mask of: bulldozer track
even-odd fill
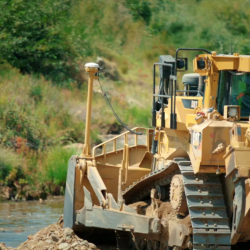
[[[192,166],[189,160],[182,158],[177,158],[169,164],[160,170],[152,172],[139,180],[132,185],[123,192],[123,196],[127,202],[135,202],[141,200],[150,194],[150,190],[157,185],[163,186],[171,183],[171,180],[174,175],[181,173],[183,177],[184,187],[193,230],[193,250],[197,250],[201,249],[205,250],[212,249],[218,249],[231,250],[231,235],[227,213],[219,175],[213,174],[194,174]]]
[[[211,249],[223,249],[227,250],[231,249],[231,235],[227,213],[219,175],[213,174],[194,174],[192,166],[190,161],[185,161],[181,160],[178,164],[182,174],[187,202],[193,230],[193,250],[204,249],[202,250]],[[178,162],[178,158],[174,160]]]
[[[180,173],[180,171],[178,167],[178,163],[172,162],[158,170],[152,172],[138,180],[131,185],[127,188],[126,188],[122,194],[127,204],[135,202],[140,201],[149,195],[151,191],[151,189],[156,187],[156,185],[163,186],[170,184],[173,176],[176,174]]]

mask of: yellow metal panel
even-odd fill
[[[245,147],[242,147],[238,148],[234,148],[228,152],[227,153],[225,156],[226,172],[227,175],[233,174],[235,170],[238,170],[238,175],[241,177],[250,177],[250,163],[249,165],[250,159],[250,148]]]
[[[198,116],[195,114],[187,114],[186,117],[186,125],[187,127],[191,127],[196,124],[195,118]]]
[[[250,57],[241,56],[239,62],[239,64],[238,71],[249,72],[250,72]]]
[[[239,57],[224,55],[220,55],[222,56],[211,56],[211,58],[213,65],[213,71],[230,70],[238,70],[239,64]]]

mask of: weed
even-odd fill
[[[50,148],[47,155],[46,159],[44,163],[42,172],[43,174],[41,177],[41,182],[46,183],[48,184],[46,185],[51,185],[53,184],[61,186],[65,186],[67,173],[68,163],[69,160],[71,156],[75,153],[75,149],[65,149],[59,146],[55,146],[57,147]]]
[[[16,171],[17,173],[17,169],[21,164],[22,166],[23,161],[21,157],[13,152],[14,151],[4,148],[0,148],[0,180],[3,181],[7,178],[12,171]]]
[[[33,98],[36,103],[36,104],[42,101],[43,98],[42,87],[38,85],[34,85],[36,86],[31,86],[31,88],[29,94],[30,97]]]

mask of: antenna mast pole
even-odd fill
[[[88,83],[88,89],[87,102],[86,115],[85,134],[85,140],[82,153],[83,156],[89,157],[91,156],[90,145],[90,138],[91,118],[92,107],[93,87],[93,83],[95,79],[99,79],[99,75],[98,77],[97,74],[99,70],[99,65],[95,63],[89,63],[85,64],[85,71],[89,74]]]

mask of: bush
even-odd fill
[[[43,98],[42,87],[38,85],[33,85],[30,90],[29,95],[36,103],[36,104],[42,101]]]
[[[150,23],[151,17],[152,15],[150,6],[149,2],[142,0],[126,0],[126,4],[127,6],[130,10],[133,17],[135,21],[142,19],[147,25]]]
[[[66,19],[72,2],[68,0],[32,0],[34,1],[26,0],[21,1],[17,0],[1,0],[0,5],[1,12],[0,19],[0,45],[1,49],[0,55],[1,59],[7,60],[11,65],[20,69],[22,73],[40,73],[54,81],[60,82],[63,81],[71,81],[72,77],[76,72],[76,67],[74,64],[76,55],[67,39],[61,31],[60,33],[59,24]]]
[[[19,155],[16,154],[12,151],[4,148],[0,148],[0,182],[4,183],[7,179],[8,181],[8,177],[11,178],[10,173],[13,172],[13,173],[16,172],[17,174],[19,166],[22,165],[23,160],[22,159]]]
[[[6,146],[16,148],[16,137],[24,138],[27,142],[28,147],[36,150],[40,148],[43,149],[46,145],[47,139],[44,133],[45,127],[41,125],[39,120],[33,117],[33,112],[31,106],[27,105],[21,106],[14,102],[2,103],[0,109],[0,118],[2,121],[0,125],[0,138],[3,145]]]
[[[72,149],[65,149],[59,146],[56,147],[52,148],[51,148],[48,153],[48,154],[44,163],[44,167],[43,174],[41,181],[50,185],[53,184],[60,186],[65,186],[67,173],[68,163],[70,157],[76,152]]]

